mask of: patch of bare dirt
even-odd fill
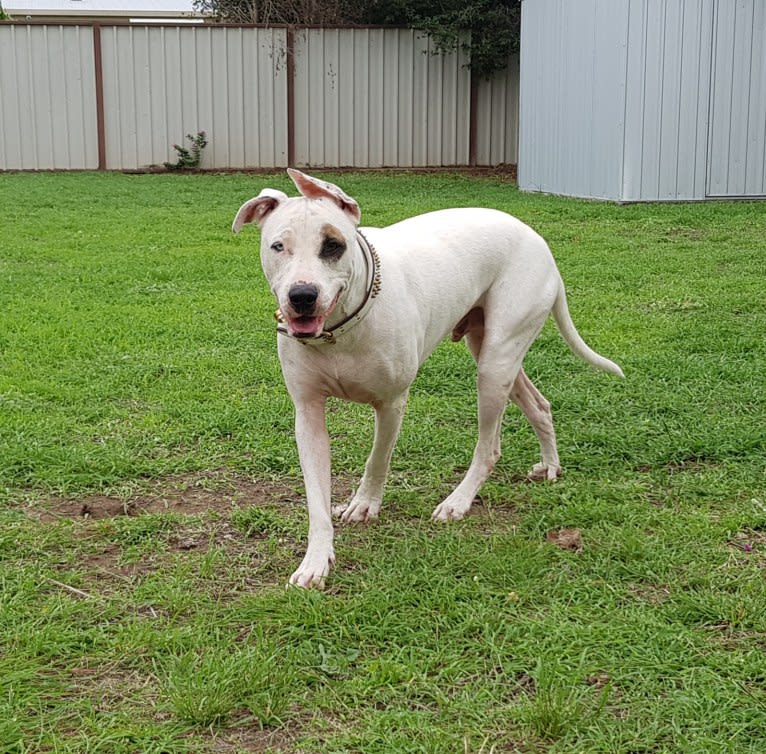
[[[277,481],[258,479],[222,470],[150,480],[119,495],[93,494],[70,498],[59,497],[40,502],[24,511],[32,518],[49,525],[65,521],[72,522],[83,545],[78,557],[85,574],[79,596],[101,594],[136,582],[164,567],[174,555],[190,552],[190,563],[214,548],[225,554],[228,570],[215,576],[220,588],[235,593],[283,578],[289,566],[284,559],[296,560],[301,545],[288,534],[279,536],[281,559],[270,552],[268,559],[260,542],[268,536],[244,531],[234,520],[236,511],[261,507],[274,509],[277,519],[294,520],[295,510],[304,507],[300,480]],[[155,531],[150,520],[145,536],[139,522],[142,516],[172,512],[177,517],[165,529],[162,525]],[[63,573],[72,567],[71,552],[62,550],[61,566]],[[128,525],[126,518],[134,519],[136,526]],[[64,582],[58,588],[70,589]]]
[[[475,499],[468,515],[477,527],[488,536],[492,536],[500,532],[515,533],[521,519],[517,502],[513,500],[503,501],[495,501],[489,504],[478,495]]]
[[[296,738],[287,728],[271,729],[261,729],[251,724],[247,726],[217,733],[206,750],[214,754],[240,754],[244,752],[259,754],[267,752],[293,752]]]
[[[667,601],[670,596],[670,589],[665,585],[636,584],[629,588],[630,593],[642,602],[646,602],[652,605],[660,605]]]
[[[282,481],[258,479],[224,470],[214,470],[141,482],[117,495],[91,494],[68,498],[57,497],[25,507],[25,514],[45,525],[69,522],[82,545],[76,558],[84,574],[78,588],[67,585],[65,576],[53,585],[84,598],[134,585],[146,577],[166,567],[179,556],[190,563],[199,563],[202,556],[219,557],[227,564],[210,582],[220,595],[235,594],[280,582],[299,559],[305,544],[296,534],[296,522],[304,520],[305,497],[301,480],[293,478]],[[271,509],[273,516],[266,512],[263,529],[247,529],[248,509]],[[339,501],[350,496],[353,487],[348,479],[338,478],[333,485],[333,497]],[[61,572],[66,575],[73,564],[71,547],[61,546]],[[165,513],[176,514],[166,525],[148,520],[142,529],[141,517]]]
[[[191,474],[154,481],[123,496],[89,495],[72,498],[53,498],[48,505],[29,513],[44,523],[64,519],[83,519],[98,520],[122,516],[135,516],[144,513],[156,513],[171,512],[192,516],[212,511],[224,511],[235,505],[258,505],[301,502],[302,494],[292,485],[287,483],[253,479],[246,476],[222,472],[202,474]]]

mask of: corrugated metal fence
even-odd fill
[[[172,145],[203,129],[210,140],[201,160],[203,168],[266,168],[287,166],[388,167],[491,165],[516,163],[518,134],[518,59],[511,60],[508,68],[489,82],[472,77],[463,54],[435,55],[431,40],[412,30],[383,28],[316,29],[285,27],[263,27],[0,23],[0,169],[138,169],[176,159]]]

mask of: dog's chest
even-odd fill
[[[300,345],[300,351],[291,348],[289,353],[282,353],[285,377],[288,381],[297,374],[301,374],[301,381],[305,386],[307,382],[320,394],[360,403],[373,404],[390,400],[406,390],[417,372],[417,363],[409,364],[409,359],[396,358],[391,352],[379,347],[368,347],[357,350],[344,348],[339,344],[328,344],[317,347],[310,345]]]

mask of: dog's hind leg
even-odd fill
[[[479,437],[469,469],[457,488],[433,511],[432,518],[436,520],[460,520],[469,510],[477,493],[490,474],[500,456],[500,437],[503,416],[527,351],[542,327],[547,313],[531,312],[517,320],[523,323],[512,335],[506,331],[496,332],[494,338],[485,326],[484,311],[474,309],[458,324],[453,332],[453,339],[457,340],[465,334],[469,349],[477,362],[478,374],[477,386],[478,390]]]
[[[534,385],[522,369],[519,373],[511,389],[510,398],[521,410],[530,422],[539,441],[541,453],[541,462],[535,465],[527,475],[530,480],[554,480],[561,474],[555,432],[549,403]]]
[[[373,447],[365,466],[365,470],[358,489],[345,509],[334,511],[342,514],[341,518],[343,522],[366,522],[377,517],[381,506],[384,488],[393,452],[403,419],[408,393],[406,392],[392,402],[375,406],[375,433]]]
[[[479,418],[479,437],[471,465],[460,485],[433,511],[432,518],[436,520],[453,520],[462,518],[468,511],[479,489],[488,476],[500,456],[500,433],[502,420],[508,400],[508,385],[496,384],[494,377],[494,370],[488,370],[483,378],[480,362],[485,333],[484,310],[480,307],[475,307],[469,311],[453,329],[452,340],[456,342],[465,337],[467,347],[477,364],[478,372]]]
[[[502,377],[497,375],[494,370],[485,371],[480,367],[478,376],[479,428],[479,438],[473,454],[472,462],[464,478],[453,492],[434,510],[432,517],[436,520],[459,520],[468,512],[478,491],[491,472],[500,456],[500,435],[502,420],[508,400],[511,385]]]

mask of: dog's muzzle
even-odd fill
[[[332,303],[323,314],[316,314],[316,307],[319,296],[318,286],[304,282],[297,282],[289,288],[287,297],[288,311],[277,309],[275,313],[278,333],[297,339],[302,343],[335,343],[337,337],[363,319],[369,311],[371,303],[379,294],[381,290],[380,258],[375,250],[358,229],[357,236],[364,258],[368,279],[367,289],[364,298],[356,309],[339,322],[328,329],[324,330],[324,322],[334,309],[343,290],[338,291]]]

